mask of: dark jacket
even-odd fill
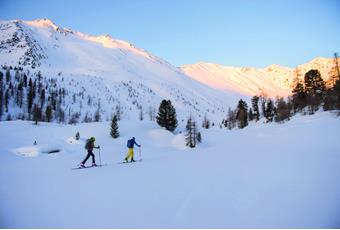
[[[94,147],[95,149],[94,142],[95,141],[89,141],[88,145],[87,146],[87,150],[92,152],[93,150]]]
[[[139,147],[141,146],[139,144],[135,142],[135,139],[130,139],[128,142],[127,148],[128,147],[129,148],[133,148],[135,144],[136,145]]]

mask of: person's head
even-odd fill
[[[92,137],[91,136],[90,141],[94,142],[95,141],[95,137]]]
[[[135,137],[132,137],[133,140],[135,140]]]

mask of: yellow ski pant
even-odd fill
[[[133,148],[129,148],[127,155],[125,159],[127,159],[127,161],[130,157],[132,160],[134,156],[134,152]]]

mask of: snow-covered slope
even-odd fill
[[[22,72],[16,75],[25,75],[35,79],[39,70],[43,77],[42,86],[46,88],[47,98],[52,96],[48,86],[51,81],[55,84],[54,91],[65,90],[64,99],[60,106],[60,110],[64,110],[67,122],[73,117],[79,117],[78,121],[84,121],[89,117],[93,118],[98,110],[101,115],[101,120],[110,120],[118,107],[122,110],[124,117],[137,117],[142,111],[146,116],[149,111],[155,111],[162,99],[170,99],[175,106],[180,121],[184,121],[191,113],[200,120],[206,113],[211,121],[220,122],[226,115],[228,107],[234,107],[240,98],[260,94],[271,96],[286,96],[290,94],[292,82],[295,76],[295,70],[277,65],[272,65],[264,69],[225,67],[217,64],[201,63],[178,68],[142,49],[137,48],[128,42],[111,38],[109,35],[93,36],[69,29],[59,27],[46,18],[32,21],[13,20],[9,21],[0,21],[0,63],[3,67],[1,71],[4,75],[8,66],[23,68]],[[325,79],[333,63],[331,59],[319,58],[298,67],[301,79],[306,71],[314,68],[319,69]],[[23,100],[23,107],[17,108],[13,97],[8,109],[0,120],[30,117]],[[42,104],[42,112],[48,105],[35,100],[35,104]],[[18,88],[18,82],[13,82],[14,87]],[[11,71],[12,76],[16,74],[14,70]],[[26,88],[22,92],[27,95]],[[59,113],[55,109],[54,114]]]
[[[7,228],[339,228],[340,196],[340,147],[338,143],[339,120],[332,113],[322,112],[312,116],[298,116],[284,124],[255,122],[245,129],[234,131],[216,128],[202,131],[203,143],[194,149],[185,148],[183,134],[176,135],[161,129],[153,122],[132,122],[125,120],[119,122],[121,138],[113,139],[109,136],[110,122],[86,123],[75,125],[61,125],[53,123],[41,123],[37,126],[27,121],[1,122],[0,129],[0,228]],[[96,136],[96,144],[101,146],[101,160],[108,166],[79,170],[71,170],[85,157],[84,140],[91,136]],[[143,161],[132,164],[118,164],[126,156],[126,140],[133,135],[142,146],[141,154]],[[80,131],[80,141],[74,141],[76,131]],[[46,154],[50,150],[60,149],[58,154]],[[96,158],[99,163],[98,150],[95,150]],[[137,148],[135,159],[139,159]],[[35,139],[38,145],[32,146]]]
[[[264,94],[271,97],[280,96],[287,96],[291,94],[293,81],[296,77],[296,68],[298,71],[299,79],[303,79],[304,74],[311,69],[318,69],[320,72],[324,80],[328,80],[330,71],[334,64],[332,58],[317,58],[309,62],[301,65],[294,69],[277,65],[274,64],[262,69],[235,67],[228,67],[216,64],[208,63],[201,63],[183,66],[181,69],[190,77],[214,88],[224,90],[224,91],[241,93],[245,95],[255,95]]]
[[[4,66],[19,66],[32,72],[39,70],[45,78],[56,78],[57,82],[68,90],[69,95],[76,94],[76,95],[85,94],[82,98],[92,98],[96,103],[100,101],[103,117],[110,117],[115,107],[120,104],[124,110],[137,115],[137,107],[143,106],[145,112],[151,107],[157,108],[163,98],[171,100],[177,109],[181,119],[185,119],[190,113],[201,116],[207,113],[219,120],[226,111],[227,106],[234,104],[239,95],[217,91],[187,76],[179,69],[141,49],[135,47],[127,42],[113,39],[109,36],[92,36],[68,29],[60,28],[48,19],[42,19],[33,21],[25,21],[17,20],[0,22],[0,39],[1,43],[0,50],[0,64]],[[65,109],[79,110],[83,117],[87,111],[94,111],[84,106],[78,109],[80,102],[69,99],[64,105]]]

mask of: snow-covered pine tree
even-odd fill
[[[112,138],[117,138],[119,137],[118,124],[118,120],[117,115],[114,115],[114,116],[111,123],[111,129],[110,134]]]

